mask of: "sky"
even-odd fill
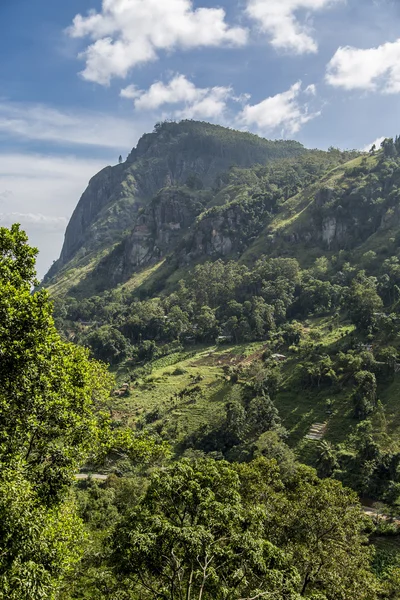
[[[400,1],[394,0],[207,0],[0,0],[0,225],[7,226],[18,221],[28,233],[32,244],[39,248],[38,274],[41,278],[60,253],[66,225],[90,178],[105,166],[117,163],[119,155],[125,157],[143,134],[152,130],[156,122],[166,119],[199,119],[253,132],[271,139],[296,139],[309,148],[367,149],[377,140],[400,133]]]

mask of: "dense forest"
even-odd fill
[[[0,229],[0,516],[0,598],[16,600],[145,600],[254,600],[260,598],[291,600],[388,600],[400,597],[400,428],[398,395],[400,384],[400,138],[388,139],[368,153],[308,150],[295,142],[274,142],[208,124],[187,121],[157,124],[125,161],[98,174],[89,184],[69,224],[62,253],[40,286],[35,279],[35,251],[20,228]]]

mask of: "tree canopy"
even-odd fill
[[[62,341],[56,330],[52,316],[52,304],[46,291],[31,291],[35,283],[35,263],[36,249],[29,246],[26,234],[16,224],[10,229],[0,228],[0,544],[0,597],[16,600],[33,600],[52,597],[58,581],[79,556],[81,526],[69,494],[69,486],[84,459],[96,445],[98,437],[96,406],[108,397],[111,385],[111,379],[104,366],[89,359],[88,351]]]
[[[344,490],[339,482],[319,480],[312,470],[300,467],[286,484],[282,480],[275,462],[261,458],[248,465],[235,466],[210,459],[193,461],[184,460],[154,474],[147,491],[137,505],[127,512],[115,529],[112,544],[113,564],[126,589],[130,589],[135,597],[146,598],[217,600],[263,598],[295,600],[306,597],[322,600],[368,600],[375,597],[375,581],[370,568],[370,550],[366,547],[363,533],[365,520],[354,493]]]

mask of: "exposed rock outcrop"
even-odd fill
[[[322,227],[322,239],[329,249],[335,240],[340,246],[345,239],[347,231],[347,225],[341,222],[334,216],[324,219]]]
[[[132,266],[138,266],[166,253],[166,248],[172,248],[179,233],[189,225],[188,219],[193,218],[191,211],[186,215],[180,202],[174,207],[173,200],[161,202],[158,209],[153,200],[162,189],[188,185],[192,190],[211,189],[219,175],[234,165],[246,167],[284,157],[296,156],[307,151],[300,143],[289,141],[269,141],[248,133],[235,131],[214,125],[192,121],[184,121],[180,123],[165,123],[157,125],[154,132],[143,136],[125,163],[104,169],[91,180],[87,189],[82,196],[68,226],[60,258],[53,266],[45,279],[46,283],[61,270],[73,266],[85,264],[105,250],[109,250],[124,239],[131,229],[130,242],[124,245],[130,248],[127,260]],[[216,232],[214,246],[225,253],[230,243]],[[164,216],[156,211],[167,211]]]

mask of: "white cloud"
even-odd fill
[[[392,43],[389,42],[375,48],[361,49],[349,46],[339,48],[327,66],[326,81],[333,86],[351,90],[357,89],[375,91],[386,93],[400,93],[400,39]]]
[[[191,104],[186,105],[181,111],[177,111],[176,116],[181,119],[213,119],[222,117],[227,108],[227,100],[235,100],[232,96],[232,91],[230,88],[220,87],[213,87],[204,96]]]
[[[304,93],[309,94],[312,96],[316,96],[317,90],[317,89],[315,84],[311,84],[305,88]]]
[[[378,138],[374,141],[372,143],[368,144],[362,148],[362,151],[367,152],[369,152],[374,145],[378,150],[380,148],[381,144],[386,138],[384,136]]]
[[[268,98],[257,104],[253,105],[249,103],[251,96],[247,94],[237,96],[231,87],[198,88],[183,75],[177,74],[167,84],[157,80],[147,91],[138,89],[135,85],[131,85],[121,91],[121,97],[134,100],[134,109],[142,111],[158,111],[164,107],[163,118],[184,119],[215,119],[229,126],[253,128],[263,133],[276,133],[278,129],[282,135],[297,133],[303,125],[321,113],[310,112],[308,102],[301,102],[301,95],[308,96],[308,101],[316,95],[316,86],[312,84],[302,90],[301,82],[297,82],[287,91]],[[243,107],[238,112],[238,105]]]
[[[160,81],[156,82],[146,91],[137,89],[136,86],[131,85],[121,91],[122,97],[134,100],[134,106],[136,110],[156,110],[163,106],[168,105],[171,107],[178,104],[184,107],[173,111],[172,115],[177,119],[186,118],[207,118],[211,119],[221,117],[225,112],[228,100],[238,100],[234,97],[232,88],[219,86],[208,88],[198,88],[183,75],[176,75],[166,84]]]
[[[17,222],[24,226],[36,227],[41,231],[45,230],[54,231],[60,231],[64,233],[68,222],[66,217],[57,217],[45,215],[38,213],[25,213],[14,212],[10,213],[0,213],[0,224],[3,226],[9,226],[9,225]]]
[[[262,31],[270,35],[271,43],[275,48],[293,52],[297,54],[314,53],[317,51],[318,47],[317,43],[312,36],[312,30],[309,24],[309,15],[313,12],[328,8],[335,3],[343,0],[248,0],[246,14],[258,22]],[[296,14],[300,11],[306,11],[306,18],[304,23],[299,22]]]
[[[259,131],[266,133],[280,129],[283,136],[295,134],[300,130],[302,126],[320,114],[319,112],[310,112],[309,107],[306,103],[302,104],[299,97],[302,95],[301,82],[297,82],[287,91],[268,98],[257,104],[245,106],[238,118],[238,122],[247,127],[256,126]]]
[[[90,145],[121,150],[130,150],[135,144],[138,138],[144,131],[134,121],[115,117],[106,114],[88,111],[61,111],[45,105],[4,102],[0,102],[0,134],[34,140],[48,141],[60,144]]]
[[[38,274],[43,276],[53,260],[58,258],[61,248],[66,224],[74,209],[90,178],[105,165],[103,161],[67,156],[52,156],[18,153],[14,154],[0,153],[0,222],[0,226],[7,226],[14,222],[20,222],[29,235],[31,244],[38,247],[40,251],[38,259]]]
[[[85,68],[81,73],[84,79],[104,85],[108,85],[113,77],[125,78],[133,67],[157,59],[159,51],[171,51],[177,48],[186,49],[201,47],[213,47],[225,45],[238,46],[245,44],[247,40],[247,30],[240,27],[229,27],[225,20],[225,11],[221,8],[200,8],[194,9],[192,0],[103,0],[101,14],[93,10],[85,17],[79,14],[73,19],[73,25],[66,31],[74,38],[89,38],[93,41],[80,56],[87,62]]]

